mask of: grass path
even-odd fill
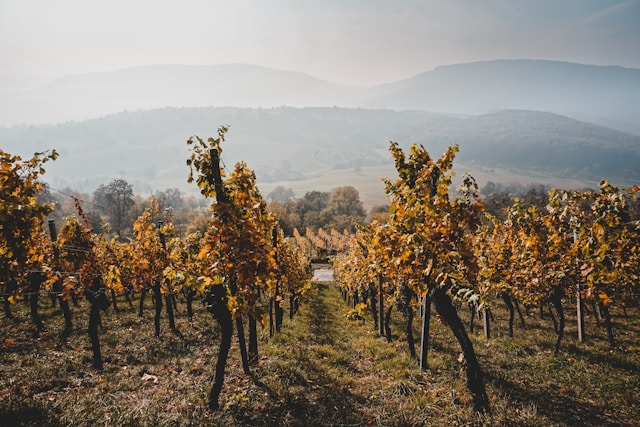
[[[430,382],[434,379],[431,372],[421,372],[414,361],[408,357],[404,343],[400,341],[389,343],[376,332],[372,321],[347,320],[349,308],[334,285],[320,283],[316,285],[293,322],[288,323],[263,349],[263,357],[255,375],[256,380],[240,389],[245,398],[236,399],[226,406],[227,416],[233,414],[235,422],[247,425],[327,426],[340,425],[364,426],[369,425],[450,425],[461,417],[478,421],[470,408],[469,399],[452,413],[444,417],[440,409],[450,405],[452,387],[464,393],[464,382],[462,374],[454,374],[460,378],[444,386]]]
[[[257,375],[271,391],[272,402],[270,411],[275,410],[271,420],[265,420],[269,424],[278,421],[288,424],[311,425],[362,424],[364,415],[358,407],[366,403],[366,397],[355,393],[352,386],[358,372],[358,349],[354,348],[350,335],[353,331],[342,312],[335,304],[335,300],[338,295],[335,288],[321,284],[315,288],[316,294],[300,312],[300,319],[277,335],[266,350],[266,362],[258,370]]]

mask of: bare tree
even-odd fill
[[[122,230],[126,227],[128,219],[128,213],[135,204],[133,197],[132,185],[128,183],[123,179],[115,179],[107,185],[101,185],[94,191],[94,200],[99,210],[100,210],[109,217],[110,223],[118,237],[122,237]]]

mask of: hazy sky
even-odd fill
[[[200,64],[247,63],[303,72],[336,83],[369,85],[399,80],[445,64],[504,58],[541,58],[604,65],[619,65],[640,68],[640,0],[262,0],[0,0],[0,77],[6,82],[27,75],[53,77],[151,64]]]

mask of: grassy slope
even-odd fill
[[[472,335],[486,378],[493,411],[490,417],[480,417],[471,411],[458,349],[449,330],[440,321],[432,321],[432,346],[429,356],[430,369],[422,373],[407,355],[405,339],[398,336],[391,344],[377,335],[370,319],[362,322],[347,320],[348,307],[336,289],[327,284],[317,284],[293,321],[285,320],[282,331],[267,343],[267,331],[262,331],[261,356],[251,378],[243,375],[235,342],[231,352],[219,413],[208,412],[205,407],[216,360],[217,327],[206,311],[199,312],[191,325],[185,320],[182,306],[177,320],[189,346],[168,332],[164,332],[160,341],[153,336],[152,311],[148,304],[144,319],[138,319],[136,310],[110,311],[103,317],[102,343],[106,369],[100,373],[91,368],[90,348],[85,334],[86,306],[75,310],[75,330],[66,347],[58,348],[55,332],[44,333],[39,340],[31,340],[27,307],[21,304],[14,307],[19,323],[3,319],[0,330],[0,425],[292,425],[634,425],[640,417],[640,355],[638,310],[631,311],[629,320],[617,319],[620,348],[610,350],[592,318],[587,318],[588,343],[577,345],[570,328],[559,356],[551,355],[554,338],[550,318],[540,321],[536,312],[527,317],[527,331],[516,326],[515,339],[506,337],[506,311],[496,305],[492,340],[485,340],[476,329]],[[50,331],[61,330],[59,315],[52,317],[48,304],[42,304]],[[393,331],[402,331],[401,318],[395,313]]]

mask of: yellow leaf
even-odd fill
[[[611,301],[611,300],[606,293],[602,292],[598,295],[598,296],[601,301],[602,301],[603,305],[608,306]]]

